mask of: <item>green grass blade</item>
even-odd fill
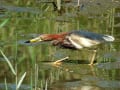
[[[26,71],[22,76],[17,85],[17,90],[18,90],[22,83],[26,75]]]
[[[9,21],[9,17],[8,19],[6,19],[0,24],[0,28],[1,28]]]
[[[46,79],[45,86],[45,90],[47,90],[47,85],[48,87],[47,83],[48,83]]]
[[[6,78],[5,76],[5,90],[8,90]]]
[[[13,74],[16,75],[16,73],[11,63],[2,51],[1,49],[0,51],[1,53],[8,64]]]

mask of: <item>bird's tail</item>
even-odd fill
[[[104,35],[103,38],[105,41],[111,42],[115,40],[116,39],[112,36],[108,35]]]

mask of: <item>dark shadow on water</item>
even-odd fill
[[[74,60],[66,59],[68,60],[63,60],[62,63],[64,63],[71,64],[69,63],[74,64],[89,64],[89,61],[87,60]],[[52,62],[50,61],[41,61],[45,63],[46,62]]]
[[[86,59],[82,60],[66,60],[62,62],[67,63],[80,64],[89,64],[90,63],[89,60],[84,60]],[[93,62],[96,63],[96,61]]]

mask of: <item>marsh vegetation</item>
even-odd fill
[[[120,39],[120,0],[0,0],[0,90],[119,90],[120,88]],[[83,49],[79,51],[61,49],[61,48],[51,46],[50,43],[43,43],[27,44],[23,42],[37,36],[44,33],[57,33],[64,32],[72,30],[87,30],[92,32],[101,33],[112,35],[115,37],[115,41],[113,43],[103,44],[96,46],[97,50],[96,65],[92,66],[87,65],[92,54],[91,50],[87,49]],[[61,64],[57,65],[53,65],[52,62],[62,59],[69,56],[70,57]]]

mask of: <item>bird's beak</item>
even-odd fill
[[[26,41],[24,42],[26,43],[30,43],[39,42],[44,41],[39,37]]]

